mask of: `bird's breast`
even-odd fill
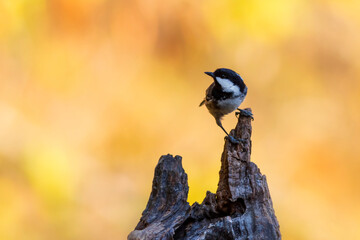
[[[217,101],[218,108],[222,109],[222,111],[226,114],[227,114],[237,109],[242,102],[243,102],[244,98],[240,97],[235,97],[237,98],[230,98],[222,100]]]
[[[244,98],[243,96],[239,96],[239,97],[223,99],[224,100],[210,101],[206,101],[206,106],[211,114],[216,118],[221,117],[232,112],[238,108],[242,102],[243,102]]]

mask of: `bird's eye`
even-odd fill
[[[225,78],[226,77],[223,73],[221,76],[221,78]]]

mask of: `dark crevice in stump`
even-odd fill
[[[156,167],[151,194],[148,203],[136,228],[128,236],[128,240],[143,239],[176,239],[180,240],[193,239],[215,240],[220,239],[255,240],[277,240],[281,239],[278,222],[274,212],[266,178],[260,171],[256,164],[250,161],[251,149],[251,118],[244,116],[240,116],[236,128],[229,133],[237,138],[246,139],[241,144],[235,145],[226,139],[221,161],[221,166],[218,187],[216,194],[207,191],[205,198],[201,204],[196,202],[190,207],[187,201],[188,189],[187,176],[182,166],[181,157],[168,155],[161,157]]]

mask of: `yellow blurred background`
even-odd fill
[[[124,239],[136,225],[146,205],[151,189],[154,168],[160,156],[168,153],[181,155],[189,180],[189,202],[202,201],[207,189],[216,192],[224,134],[206,109],[198,107],[211,80],[202,72],[224,67],[233,69],[242,75],[249,89],[247,98],[242,107],[251,107],[254,113],[252,159],[266,176],[284,240],[319,240],[360,239],[360,25],[360,1],[323,0],[318,1],[282,0],[169,1],[61,0],[0,0],[0,240]],[[229,130],[237,123],[233,113],[224,119],[224,127]]]

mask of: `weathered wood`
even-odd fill
[[[153,181],[152,190],[147,206],[142,215],[140,221],[133,232],[129,233],[128,239],[172,239],[176,229],[185,221],[189,213],[190,207],[189,203],[187,201],[188,189],[187,175],[182,167],[182,158],[179,156],[174,157],[170,155],[163,155],[160,159],[156,167]]]
[[[207,191],[205,198],[201,204],[195,203],[190,207],[187,201],[188,187],[186,174],[181,166],[181,157],[177,156],[174,158],[170,155],[162,156],[155,170],[152,191],[148,204],[137,227],[128,236],[128,240],[143,239],[165,239],[192,240],[199,239],[210,240],[214,239],[259,240],[277,240],[281,239],[278,222],[274,212],[270,195],[265,176],[261,174],[256,164],[250,161],[251,149],[251,118],[244,116],[240,116],[236,128],[229,133],[236,138],[245,140],[238,144],[233,144],[226,139],[221,161],[221,166],[218,187],[216,194]]]

